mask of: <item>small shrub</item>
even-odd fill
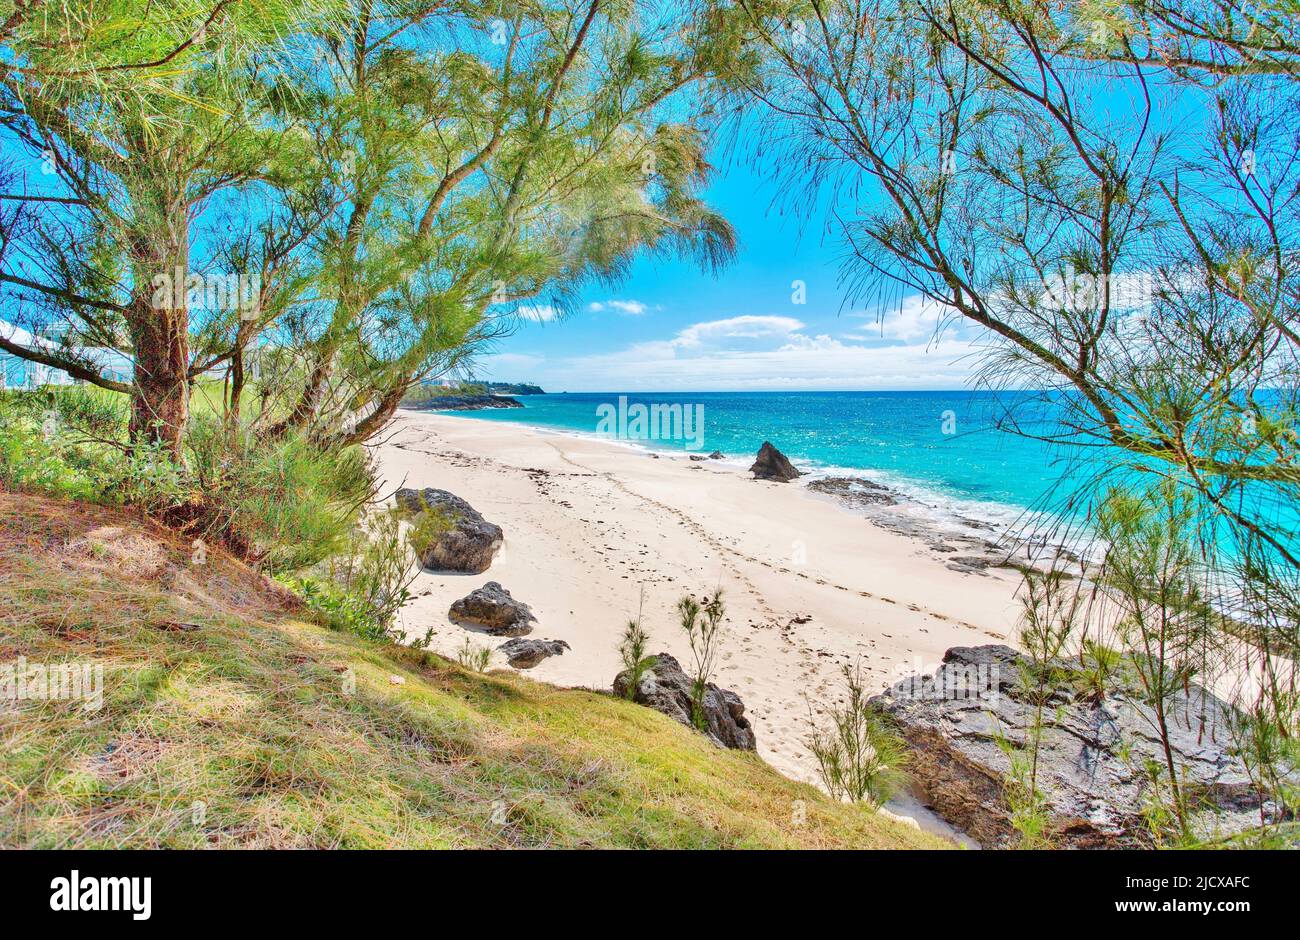
[[[817,761],[821,780],[832,796],[878,807],[888,800],[905,781],[906,748],[888,717],[868,702],[868,695],[860,664],[850,667],[846,665],[842,669],[846,694],[845,702],[830,706],[831,727],[824,729],[815,729],[805,741]]]
[[[457,652],[457,660],[464,668],[483,673],[487,669],[493,651],[488,647],[481,646],[472,642],[470,638],[466,637],[462,645]]]
[[[310,577],[299,577],[281,580],[284,584],[301,597],[308,606],[322,616],[332,629],[350,633],[375,641],[387,642],[393,639],[386,627],[375,620],[363,600],[332,581]]]
[[[1260,836],[1283,821],[1300,819],[1300,783],[1295,779],[1294,768],[1300,767],[1300,739],[1296,733],[1295,716],[1298,703],[1294,693],[1277,693],[1270,702],[1259,699],[1228,715],[1227,724],[1229,733],[1259,802]],[[1274,810],[1271,816],[1265,808],[1271,804]]]
[[[1141,771],[1147,778],[1148,785],[1143,794],[1140,811],[1152,841],[1157,849],[1178,848],[1188,848],[1194,845],[1195,835],[1184,820],[1190,819],[1197,808],[1190,798],[1185,775],[1178,777],[1179,787],[1172,787],[1166,770],[1158,760],[1147,758],[1142,764]]]
[[[998,730],[994,734],[995,742],[1009,761],[1009,769],[1003,780],[1003,795],[1009,811],[1009,820],[1019,837],[1019,848],[1027,850],[1051,848],[1049,807],[1046,798],[1035,784],[1033,753],[1026,747],[1017,746]]]
[[[201,495],[204,511],[203,526],[216,537],[246,548],[246,553],[271,573],[289,573],[304,570],[349,550],[361,512],[374,494],[374,475],[363,448],[323,449],[300,435],[268,441],[243,428],[233,438],[215,417],[197,416],[191,423],[186,443],[194,489]]]
[[[1102,701],[1114,686],[1123,673],[1124,656],[1121,652],[1093,639],[1085,639],[1080,650],[1080,667],[1074,674],[1074,684],[1081,695],[1092,701]]]
[[[720,588],[701,605],[689,596],[683,597],[678,604],[681,627],[687,634],[693,661],[692,690],[692,719],[697,728],[704,730],[706,726],[703,704],[707,686],[713,676],[725,609]]]
[[[410,588],[418,573],[403,535],[400,521],[390,509],[375,514],[367,526],[355,530],[348,550],[328,561],[328,571],[331,579],[343,585],[360,600],[372,620],[390,629],[398,613],[411,597]]]
[[[422,556],[428,547],[454,528],[458,520],[456,516],[439,507],[430,505],[422,499],[422,511],[415,515],[411,521],[407,536],[407,543],[418,556]]]
[[[619,652],[624,671],[628,673],[629,679],[624,696],[629,700],[633,698],[643,675],[655,663],[655,657],[647,655],[649,636],[642,626],[642,612],[639,608],[637,619],[627,621],[619,647]]]
[[[75,387],[53,391],[0,391],[0,486],[49,494],[54,497],[118,504],[125,499],[121,479],[124,454],[116,440],[124,435],[125,423],[119,429],[105,425],[104,415],[114,413],[109,392],[95,396],[80,388]],[[93,413],[100,415],[92,420],[87,416]]]
[[[290,579],[285,582],[311,606],[325,617],[332,627],[377,641],[399,643],[405,640],[405,634],[394,626],[398,613],[411,597],[410,587],[418,572],[402,534],[401,524],[394,512],[386,510],[376,514],[367,525],[356,528],[345,550],[321,566],[321,575]],[[412,644],[418,648],[427,646],[430,635],[426,634],[425,640]]]

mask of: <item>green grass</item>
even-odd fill
[[[945,843],[864,809],[831,801],[813,788],[785,779],[754,755],[723,750],[658,713],[599,692],[560,689],[502,672],[476,674],[431,654],[371,642],[312,623],[296,599],[216,549],[197,567],[185,542],[123,510],[0,492],[0,660],[94,662],[105,667],[105,704],[93,713],[72,702],[0,702],[0,846],[47,847],[693,847],[939,847]],[[198,624],[198,631],[165,630],[169,621]]]

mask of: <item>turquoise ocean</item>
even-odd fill
[[[1103,466],[1104,455],[1093,455],[1089,449],[1045,442],[1032,436],[1055,430],[1050,404],[1029,393],[998,393],[963,391],[892,392],[702,393],[573,393],[518,396],[522,408],[456,412],[473,420],[523,424],[587,436],[619,437],[600,419],[621,408],[632,413],[637,405],[680,405],[702,416],[702,433],[670,439],[650,439],[634,434],[628,443],[652,449],[724,454],[727,458],[748,464],[764,441],[770,441],[804,470],[816,475],[861,477],[878,482],[938,512],[948,510],[965,517],[1008,525],[1042,511],[1074,514],[1068,498],[1080,481]],[[1005,429],[1013,419],[1020,433]]]
[[[769,440],[811,477],[855,477],[886,486],[905,501],[904,510],[942,528],[991,527],[1017,541],[1064,545],[1091,555],[1097,550],[1088,521],[1088,485],[1104,476],[1111,485],[1138,479],[1134,472],[1116,468],[1132,459],[1113,448],[1062,443],[1064,408],[1039,392],[947,391],[824,392],[568,393],[516,397],[524,407],[453,413],[474,420],[521,424],[589,437],[607,437],[652,450],[708,454],[717,451],[739,468],[748,467],[762,443]],[[601,419],[613,413],[633,414],[636,406],[677,405],[703,420],[687,434],[668,439],[618,435],[636,428]],[[1277,497],[1266,492],[1272,532],[1300,552],[1300,505],[1272,503]],[[1220,530],[1218,547],[1229,558],[1238,553]]]

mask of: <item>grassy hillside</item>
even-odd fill
[[[861,809],[831,802],[814,789],[786,780],[754,756],[722,750],[657,713],[598,693],[559,689],[506,673],[476,674],[431,654],[377,645],[314,624],[291,597],[216,549],[195,566],[188,544],[128,512],[0,492],[0,661],[97,663],[104,666],[104,703],[92,713],[76,702],[0,702],[0,846],[57,847],[781,847],[938,847],[938,840]],[[796,825],[800,800],[807,820]]]

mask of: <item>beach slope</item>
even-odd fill
[[[947,648],[1008,641],[1017,620],[1019,573],[1013,570],[958,571],[932,541],[889,531],[802,485],[752,481],[739,463],[653,454],[638,447],[465,417],[402,412],[376,453],[388,492],[402,486],[444,488],[467,500],[505,533],[504,548],[488,571],[475,576],[421,572],[414,588],[417,597],[403,612],[403,625],[413,639],[433,630],[433,648],[451,655],[466,639],[496,647],[501,641],[450,622],[449,605],[488,581],[498,581],[538,617],[531,636],[566,641],[571,650],[540,662],[529,674],[560,685],[607,689],[620,668],[617,647],[625,622],[640,612],[654,651],[668,651],[685,662],[690,650],[673,614],[679,597],[723,588],[728,614],[717,682],[740,693],[755,727],[760,755],[789,776],[813,781],[814,765],[802,742],[810,723],[837,694],[841,666],[858,660],[880,690],[907,675],[933,671]]]
[[[0,704],[0,846],[35,848],[489,848],[534,847],[756,848],[925,848],[945,843],[857,806],[842,805],[780,775],[754,755],[725,750],[657,712],[603,694],[562,689],[508,673],[472,673],[434,654],[366,641],[314,624],[292,597],[215,547],[196,565],[187,541],[128,512],[0,492],[0,663],[45,667],[62,663],[101,672],[78,701],[41,697]]]

